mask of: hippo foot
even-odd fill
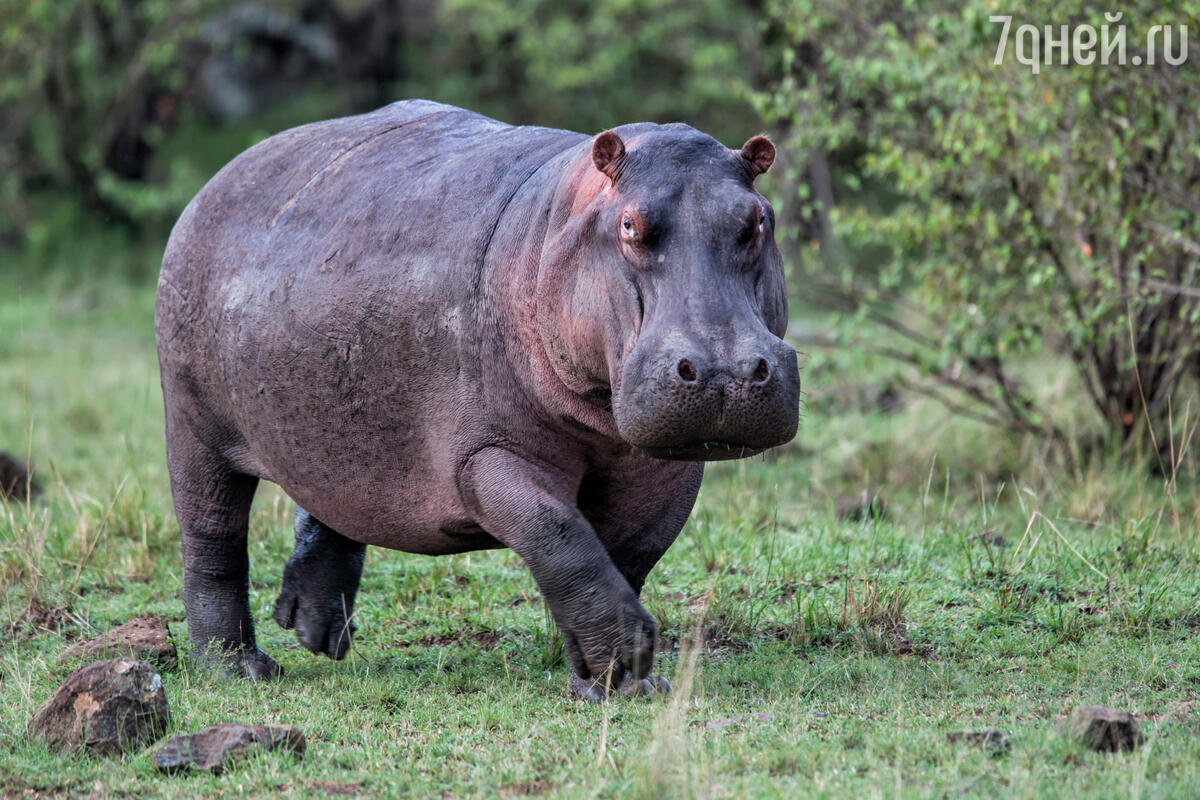
[[[334,660],[342,660],[346,655],[357,627],[346,615],[349,610],[340,597],[321,599],[297,592],[297,582],[286,573],[281,593],[275,602],[273,618],[284,629],[295,629],[298,640],[306,649],[316,654],[323,654]]]
[[[211,647],[196,658],[196,662],[200,667],[213,670],[223,678],[249,678],[255,681],[267,681],[283,676],[283,670],[273,659],[257,647],[241,649],[224,649],[216,647]]]
[[[352,623],[355,598],[361,577],[366,545],[349,540],[322,523],[301,507],[297,507],[295,523],[295,550],[284,568],[281,592],[274,606],[273,618],[284,629],[295,629],[299,642],[310,651],[339,661],[347,655],[356,626]]]
[[[658,675],[651,675],[639,680],[630,675],[626,675],[621,684],[614,693],[624,697],[634,697],[659,695],[666,696],[672,692],[672,686],[666,678]],[[571,673],[571,690],[574,695],[590,702],[602,702],[608,699],[610,694],[602,683],[583,678]]]

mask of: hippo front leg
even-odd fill
[[[671,546],[684,526],[694,505],[703,476],[704,464],[695,462],[668,462],[636,457],[632,457],[608,469],[587,475],[579,491],[579,507],[592,525],[614,564],[635,591],[640,593],[651,571]],[[665,677],[652,674],[637,682],[627,677],[618,690],[624,695],[670,694],[671,685]],[[594,690],[591,682],[573,674],[571,678],[571,691],[585,698]]]
[[[591,700],[605,699],[607,689],[620,686],[627,676],[638,682],[651,672],[657,625],[640,604],[636,593],[615,565],[588,521],[573,504],[574,490],[565,478],[527,461],[506,450],[494,447],[482,450],[469,460],[460,475],[463,497],[481,527],[520,556],[532,572],[563,638],[566,654],[573,672],[593,688],[584,695]]]

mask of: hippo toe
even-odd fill
[[[615,693],[625,697],[668,695],[673,691],[671,684],[665,677],[658,675],[650,675],[639,680],[627,674]],[[574,695],[590,702],[604,702],[609,696],[602,684],[571,673],[571,690]]]

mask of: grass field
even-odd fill
[[[267,754],[220,775],[160,776],[146,752],[117,761],[61,756],[25,739],[25,723],[70,670],[57,659],[66,644],[148,612],[167,616],[178,641],[185,642],[177,529],[169,501],[152,325],[152,282],[50,281],[0,270],[0,448],[33,461],[45,492],[33,502],[4,505],[0,525],[0,791],[7,797],[361,796],[366,797],[988,797],[1200,797],[1200,513],[1194,478],[1171,480],[1115,456],[1075,477],[1064,477],[1037,442],[1012,442],[909,396],[897,413],[883,414],[873,401],[884,367],[845,353],[814,355],[803,373],[810,401],[797,443],[776,455],[711,468],[693,519],[648,583],[645,601],[665,639],[658,665],[678,689],[671,698],[587,705],[570,698],[559,644],[533,582],[515,555],[502,551],[434,559],[372,549],[358,605],[359,636],[347,661],[336,663],[310,655],[269,618],[290,544],[291,503],[273,486],[260,488],[251,523],[252,598],[262,646],[287,670],[283,680],[267,684],[222,680],[187,668],[163,675],[176,733],[223,721],[295,723],[309,736],[304,761]],[[1086,751],[1061,729],[1060,718],[1092,702],[1134,711],[1142,722],[1146,744],[1133,754],[1101,755]],[[885,520],[839,521],[833,511],[837,496],[882,486],[892,512]],[[1002,729],[1012,746],[998,755],[947,740],[947,732]],[[51,610],[26,615],[32,597]]]

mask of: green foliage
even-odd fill
[[[441,5],[439,23],[428,54],[414,53],[425,60],[413,64],[418,85],[432,86],[447,99],[468,102],[504,119],[594,132],[630,121],[688,122],[736,145],[756,132],[760,124],[749,104],[746,77],[760,71],[757,16],[752,2],[648,0],[548,3],[543,0],[445,0]]]
[[[216,0],[69,0],[50,2],[2,1],[0,19],[0,109],[0,165],[5,169],[0,184],[0,202],[11,211],[0,224],[21,231],[36,217],[27,194],[31,188],[57,187],[78,194],[87,210],[127,222],[164,221],[186,202],[171,180],[150,181],[148,157],[177,110],[178,96],[187,84],[189,69],[195,64],[201,25],[217,5]]]
[[[1017,59],[1011,36],[1002,64],[994,65],[1001,25],[989,21],[993,4],[887,2],[854,9],[824,0],[779,0],[770,6],[771,23],[784,32],[780,79],[758,98],[759,110],[784,134],[784,147],[794,155],[831,152],[850,162],[842,189],[859,201],[835,207],[820,262],[809,271],[830,297],[876,331],[859,342],[913,366],[922,386],[956,407],[1012,429],[1067,439],[1067,423],[1047,415],[1016,365],[1047,346],[1071,357],[1079,383],[1106,426],[1121,441],[1148,430],[1166,453],[1170,407],[1179,415],[1185,376],[1200,352],[1200,215],[1196,200],[1200,177],[1200,75],[1192,64],[1146,66],[1042,64],[1037,75]],[[1167,13],[1151,2],[1124,6],[1129,54],[1141,53],[1151,24],[1185,25],[1197,32],[1197,5]],[[1110,25],[1099,10],[1045,1],[1023,5],[1011,26]],[[900,195],[891,208],[882,208],[870,195]],[[799,205],[816,203],[804,189],[794,195]]]

